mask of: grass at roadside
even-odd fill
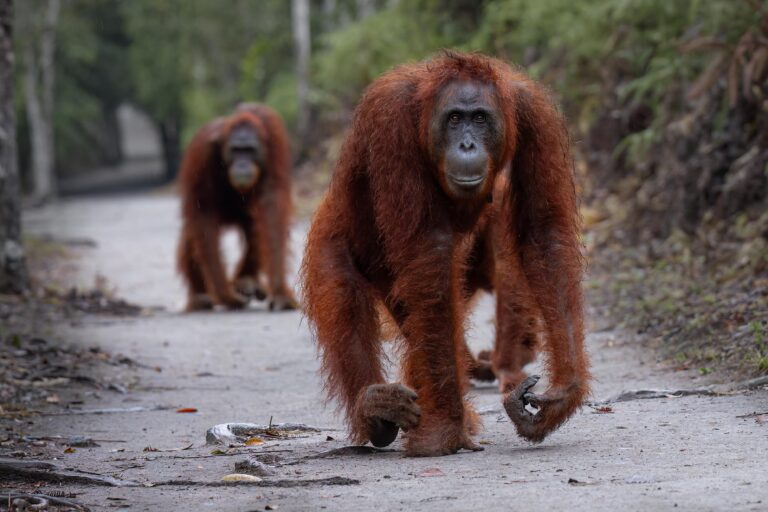
[[[726,376],[768,374],[768,272],[755,272],[749,256],[741,261],[733,254],[719,256],[726,260],[712,265],[712,254],[708,265],[701,263],[694,245],[681,238],[676,242],[666,241],[658,252],[651,246],[629,248],[614,244],[606,244],[592,250],[587,291],[593,310],[617,327],[630,329],[651,340],[662,356],[675,366],[696,368],[703,374],[718,372]]]

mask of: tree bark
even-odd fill
[[[33,194],[35,200],[42,201],[56,195],[56,184],[54,168],[53,99],[54,81],[55,77],[54,58],[56,39],[56,30],[60,8],[60,0],[49,0],[38,48],[32,43],[25,54],[26,64],[25,97],[26,109],[31,135]]]
[[[121,128],[117,114],[117,106],[109,105],[102,106],[102,113],[104,125],[103,126],[104,131],[100,138],[101,140],[102,158],[104,162],[109,165],[116,165],[122,162],[124,156],[122,145],[122,133]]]
[[[310,114],[309,107],[309,68],[311,47],[310,34],[310,13],[308,0],[292,0],[292,16],[293,34],[296,56],[297,92],[298,99],[297,136],[302,148],[308,134]]]
[[[21,240],[20,211],[20,195],[16,156],[14,88],[13,65],[14,60],[12,28],[13,24],[13,0],[0,0],[0,293],[20,293],[28,288],[28,279],[23,248]]]
[[[322,4],[323,26],[323,30],[327,33],[333,31],[336,27],[336,14],[337,0],[323,0]]]
[[[181,120],[175,119],[170,121],[166,121],[159,123],[159,127],[165,172],[165,176],[168,181],[172,181],[176,177],[180,163],[181,151],[181,140],[180,136],[181,128]]]
[[[376,12],[376,6],[373,0],[356,0],[357,10],[357,19],[362,20],[370,16]]]

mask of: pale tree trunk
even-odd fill
[[[158,124],[160,133],[165,173],[166,179],[170,182],[176,177],[180,163],[181,155],[181,127],[182,123],[180,119],[175,118]]]
[[[108,105],[102,106],[102,114],[104,121],[103,131],[100,135],[102,149],[104,161],[109,165],[117,165],[124,159],[121,137],[121,127],[118,119],[116,106]]]
[[[14,60],[12,31],[13,21],[13,0],[0,0],[0,293],[19,293],[27,289],[28,281],[23,248],[21,241],[20,214],[20,195],[16,156],[14,88],[13,65]]]
[[[322,4],[323,24],[323,28],[325,32],[329,32],[333,31],[336,27],[335,19],[336,15],[337,0],[323,0]]]
[[[373,0],[356,0],[357,8],[357,18],[360,20],[364,19],[371,15],[375,13],[375,4]]]
[[[309,127],[309,67],[311,46],[310,45],[310,16],[308,0],[292,0],[292,25],[296,56],[297,89],[298,101],[297,136],[302,148],[307,136]]]
[[[33,41],[25,54],[26,66],[25,94],[27,115],[30,128],[31,138],[33,189],[33,197],[39,201],[47,199],[56,194],[56,183],[54,171],[53,97],[54,80],[55,76],[54,57],[56,38],[56,29],[60,8],[60,0],[49,0],[38,49]]]

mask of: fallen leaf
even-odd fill
[[[593,412],[597,414],[607,414],[612,413],[614,412],[611,406],[602,406],[600,407],[595,407]]]
[[[245,474],[234,473],[223,476],[221,480],[227,482],[260,482],[263,480],[257,476]]]
[[[68,454],[75,453],[75,449],[71,447],[67,447],[66,449],[65,447],[64,453]]]
[[[198,412],[198,409],[189,407],[190,408],[181,408],[176,410],[177,413],[194,413]]]
[[[445,474],[438,468],[428,468],[423,471],[416,476],[421,477],[434,477],[445,476]]]

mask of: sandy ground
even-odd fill
[[[315,349],[301,313],[269,314],[260,304],[242,313],[181,314],[183,290],[174,270],[174,254],[179,225],[177,199],[168,195],[143,194],[123,197],[71,199],[26,213],[24,226],[30,233],[94,240],[95,247],[81,249],[79,280],[89,286],[96,275],[104,275],[122,298],[146,306],[161,306],[165,309],[137,318],[89,317],[75,325],[58,326],[57,335],[65,342],[126,355],[148,367],[116,370],[102,377],[127,386],[128,393],[60,390],[62,404],[47,406],[47,412],[62,412],[68,401],[78,399],[80,409],[144,407],[137,412],[35,416],[21,429],[30,436],[83,435],[101,440],[100,446],[58,455],[55,462],[70,468],[136,481],[142,484],[182,480],[180,484],[117,488],[85,485],[43,486],[76,493],[76,500],[95,510],[271,510],[443,510],[768,510],[768,424],[748,413],[768,411],[768,391],[757,391],[720,397],[674,397],[616,403],[608,414],[587,407],[541,445],[533,446],[519,439],[500,407],[500,397],[493,386],[476,387],[470,395],[484,420],[485,431],[477,437],[486,451],[435,458],[404,458],[398,441],[391,452],[306,459],[302,458],[347,445],[343,423],[323,401]],[[655,356],[621,333],[607,331],[591,334],[588,340],[593,366],[595,399],[606,398],[628,388],[693,388],[704,382],[693,372],[674,371],[657,362]],[[271,418],[275,423],[294,422],[318,426],[322,431],[293,439],[274,440],[216,456],[205,442],[205,431],[215,424],[238,421],[266,424]],[[272,452],[284,462],[261,485],[205,486],[234,471],[234,463],[263,452]],[[474,350],[488,347],[493,336],[491,298],[479,302],[469,335]],[[274,483],[336,477],[355,479],[347,485],[312,484],[301,487],[276,487]],[[298,263],[305,225],[300,222],[294,232],[294,269]],[[237,238],[228,236],[224,244],[230,263],[237,250]],[[179,407],[196,407],[195,414],[176,413]],[[165,450],[193,446],[181,451],[143,451],[148,447]]]

